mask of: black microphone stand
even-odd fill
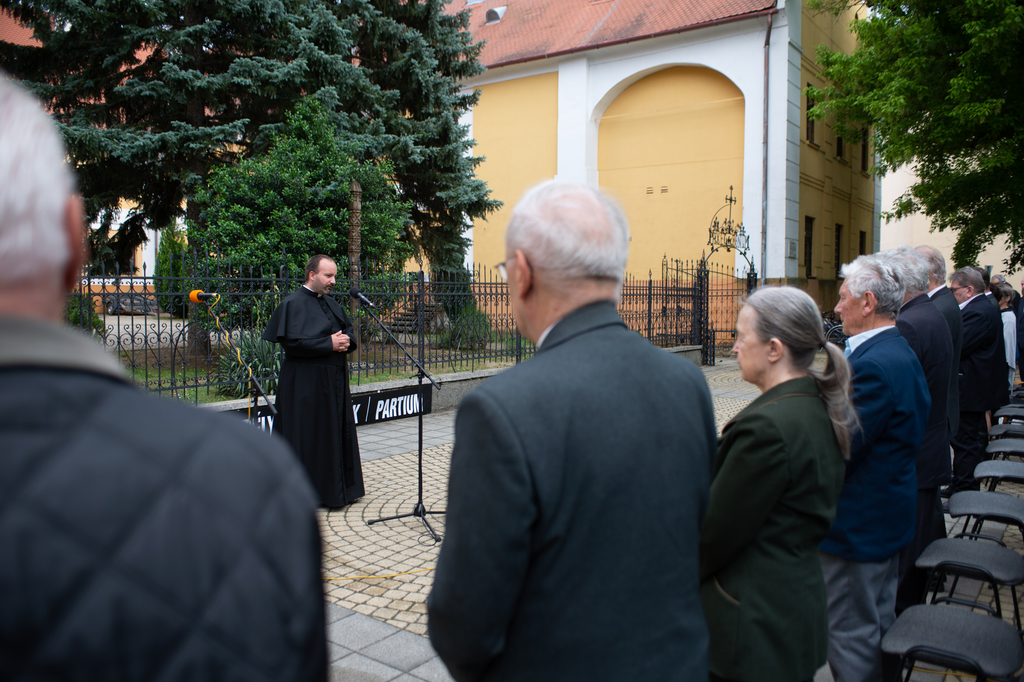
[[[250,387],[249,395],[254,413],[249,422],[256,423],[259,418],[258,402],[260,395],[263,398],[270,413],[271,419],[276,419],[278,413],[274,404],[270,402],[268,396],[259,382],[253,374],[250,366],[243,359],[242,363],[246,368],[250,375],[249,379]],[[251,390],[255,387],[255,391]]]
[[[360,303],[362,309],[372,317],[383,331],[387,334],[417,368],[418,386],[418,398],[421,402],[418,417],[418,498],[411,512],[367,521],[369,525],[385,521],[407,518],[419,518],[436,544],[442,537],[432,528],[427,519],[427,515],[434,514],[445,514],[445,511],[432,511],[426,509],[423,499],[423,382],[424,378],[428,379],[435,389],[440,390],[440,386],[430,375],[423,366],[401,343],[390,330],[369,307],[365,305],[355,289],[349,294]],[[418,322],[422,326],[422,305]]]

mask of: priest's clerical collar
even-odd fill
[[[304,289],[310,294],[315,296],[315,297],[319,298],[323,295],[317,293],[304,284],[302,286],[303,290]]]

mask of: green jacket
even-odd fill
[[[710,670],[720,677],[755,682],[808,680],[825,661],[828,634],[826,593],[817,550],[833,521],[846,469],[825,408],[813,378],[806,377],[782,383],[760,396],[725,426],[718,447],[707,515],[701,539],[701,597],[710,632]]]

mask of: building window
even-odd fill
[[[862,133],[861,148],[861,171],[866,173],[868,171],[869,163],[869,149],[868,132],[866,128]]]
[[[813,278],[813,268],[812,264],[813,248],[813,232],[814,218],[805,215],[804,255],[805,276],[809,279]]]
[[[840,278],[842,261],[841,256],[841,250],[843,231],[843,226],[837,223],[835,226],[834,237],[834,259],[836,278]]]
[[[836,140],[836,157],[841,159],[845,159],[845,151],[844,142],[842,137],[837,135]]]
[[[859,254],[863,255],[867,253],[866,246],[866,231],[859,231]]]
[[[806,129],[806,141],[813,144],[815,143],[815,131],[814,127],[815,123],[814,119],[810,115],[811,109],[815,106],[816,102],[808,95],[807,100]],[[806,87],[810,88],[812,84],[808,83]]]

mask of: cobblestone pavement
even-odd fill
[[[407,419],[360,427],[359,436],[366,496],[350,506],[335,510],[320,509],[319,518],[324,547],[324,572],[332,682],[387,682],[445,681],[452,680],[426,640],[426,602],[440,545],[435,543],[419,518],[405,518],[369,524],[370,520],[411,512],[418,499],[417,419]],[[443,511],[447,493],[447,477],[454,432],[454,410],[424,417],[423,500],[428,511]],[[755,387],[742,381],[736,360],[724,359],[713,367],[702,367],[709,386],[719,429],[760,393]],[[991,589],[975,581],[961,581],[957,592],[994,603]],[[1020,532],[986,525],[986,532],[1000,532],[1008,546],[1024,553]],[[444,514],[430,514],[427,521],[443,537]],[[941,680],[942,674],[915,672],[912,680]],[[828,682],[832,679],[826,666],[815,677],[816,682]],[[1001,490],[1024,496],[1024,486],[1005,486]],[[1003,605],[1012,603],[1008,587],[1001,596]],[[960,679],[949,674],[945,682]],[[947,528],[954,523],[947,516]]]

